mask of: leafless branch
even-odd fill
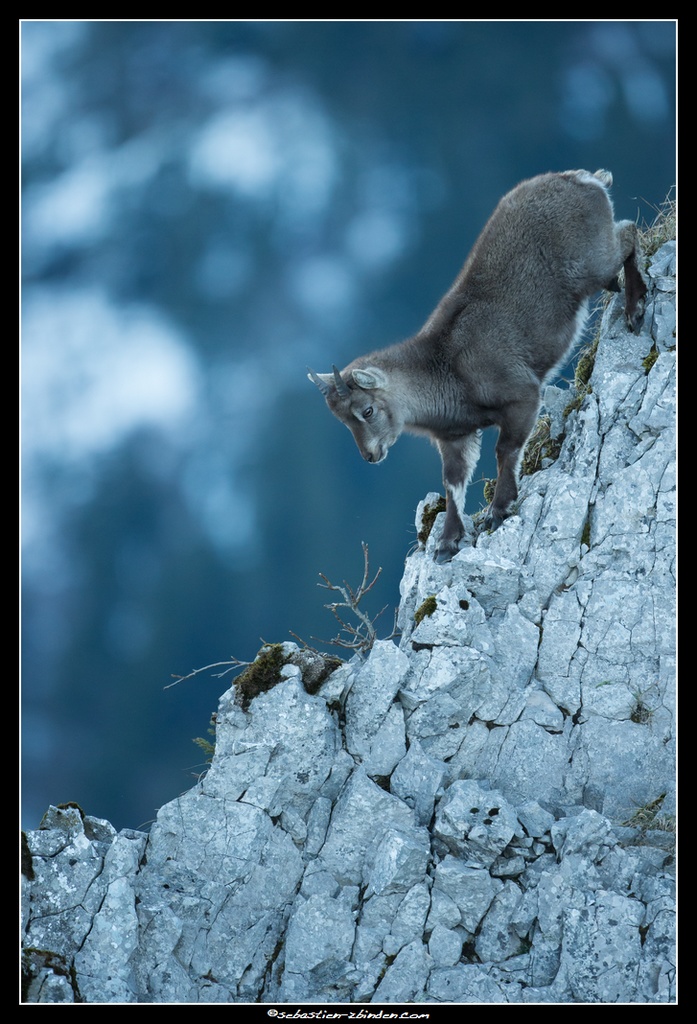
[[[361,582],[355,590],[346,581],[341,585],[333,584],[323,572],[319,574],[324,582],[317,585],[340,595],[342,599],[326,604],[326,608],[331,611],[341,627],[340,631],[334,639],[325,642],[347,649],[363,652],[370,651],[377,638],[375,623],[385,610],[386,606],[372,618],[359,607],[360,601],[373,589],[383,569],[378,569],[374,577],[370,581],[369,553],[367,544],[362,542],[364,561],[364,570]],[[339,609],[346,609],[360,620],[357,626],[345,620],[340,613]]]
[[[173,674],[172,677],[175,681],[164,687],[165,691],[183,681],[187,680],[207,671],[225,666],[224,672],[214,673],[214,678],[221,678],[235,670],[247,667],[252,663],[231,657],[229,661],[215,663],[196,669],[185,675],[179,675]]]

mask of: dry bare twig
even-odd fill
[[[323,573],[319,574],[324,582],[317,585],[333,592],[340,594],[342,599],[324,605],[333,614],[341,626],[341,630],[333,640],[325,642],[344,648],[367,653],[371,649],[377,638],[375,623],[379,617],[385,610],[386,605],[373,619],[359,607],[360,601],[373,589],[383,569],[379,568],[370,583],[369,553],[367,543],[362,542],[364,561],[364,572],[360,585],[354,590],[345,580],[342,586],[334,584]],[[359,620],[359,625],[355,626],[345,621],[339,613],[339,609],[346,609],[354,614]],[[347,634],[348,639],[342,635]]]
[[[172,674],[173,682],[166,685],[163,689],[168,689],[183,681],[190,679],[201,673],[225,666],[224,672],[214,673],[214,678],[221,678],[230,672],[239,669],[247,667],[253,662],[242,661],[233,657],[228,661],[220,662],[201,667],[192,671],[188,674],[182,675]]]

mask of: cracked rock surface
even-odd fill
[[[161,809],[150,833],[121,831],[71,805],[49,808],[41,827],[23,837],[24,1000],[28,1002],[155,1003],[195,1002],[668,1003],[675,1001],[674,877],[675,467],[674,243],[665,244],[652,259],[643,332],[628,334],[617,298],[605,309],[589,392],[578,408],[562,416],[566,394],[549,387],[544,398],[561,445],[559,457],[522,481],[518,511],[493,534],[479,534],[446,565],[433,561],[442,514],[424,545],[407,558],[401,589],[399,644],[389,640],[336,669],[316,690],[313,656],[287,643],[278,683],[243,706],[234,687],[221,697],[216,723],[216,750],[209,772],[194,788]]]

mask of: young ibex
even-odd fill
[[[619,291],[617,275],[624,268],[625,308],[629,328],[636,331],[641,324],[646,286],[637,263],[637,230],[633,221],[616,222],[607,189],[613,183],[610,172],[579,170],[544,174],[524,181],[502,198],[474,246],[460,274],[419,333],[404,342],[356,359],[341,372],[334,366],[332,374],[307,374],[325,396],[329,408],[351,431],[362,455],[368,462],[379,463],[403,431],[428,436],[440,451],[448,507],[436,558],[446,562],[456,553],[464,531],[462,519],[465,491],[479,455],[482,428],[494,425],[500,429],[496,449],[498,477],[486,524],[495,530],[510,513],[517,496],[517,476],[523,448],[537,419],[542,384],[561,363],[583,328],[588,298],[601,289]]]

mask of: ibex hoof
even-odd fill
[[[490,532],[493,532],[498,529],[505,520],[509,517],[510,513],[495,509],[491,507],[487,510],[483,523],[484,529]]]
[[[439,564],[444,564],[450,562],[459,549],[459,545],[455,542],[440,543],[436,550],[435,557],[435,562]]]
[[[639,333],[643,324],[645,309],[645,304],[643,299],[641,299],[632,311],[626,310],[626,320],[628,328],[632,333]]]

